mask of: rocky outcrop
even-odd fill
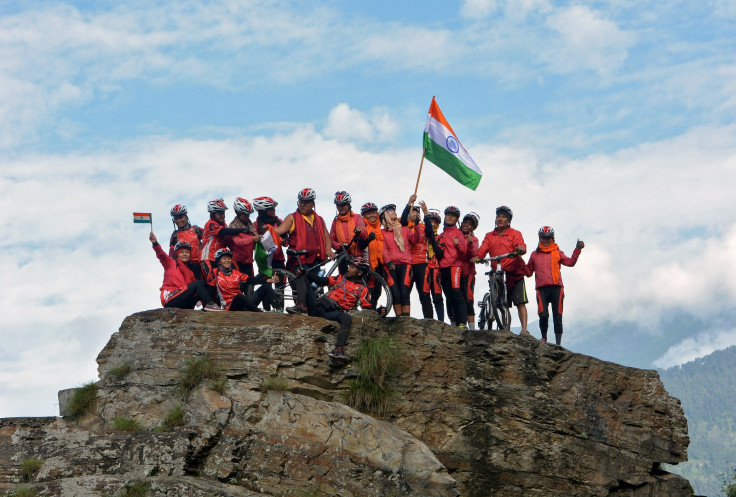
[[[129,316],[98,357],[100,379],[95,410],[78,420],[52,418],[0,420],[0,491],[13,489],[22,478],[21,467],[24,459],[35,458],[43,463],[28,483],[42,495],[124,495],[126,485],[139,481],[154,496],[243,495],[403,496],[691,496],[688,481],[660,470],[659,463],[675,464],[686,459],[687,425],[679,401],[666,393],[656,372],[619,366],[506,332],[464,332],[435,321],[406,318],[384,319],[369,311],[356,315],[348,348],[351,354],[364,339],[393,336],[401,356],[401,368],[390,384],[394,392],[388,413],[381,420],[345,406],[346,393],[357,372],[356,365],[330,371],[326,354],[334,340],[334,327],[323,319],[267,313],[215,313],[162,309]],[[191,359],[205,357],[220,368],[220,382],[205,381],[189,391],[181,388],[182,372]],[[141,431],[130,433],[113,429],[115,419],[135,420]],[[166,416],[177,410],[183,415],[181,425],[162,430]],[[131,370],[124,376],[119,373],[124,364]],[[279,377],[279,388],[268,387]]]

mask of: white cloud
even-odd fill
[[[669,348],[661,357],[654,361],[654,367],[665,369],[677,365],[686,363],[707,355],[717,350],[720,350],[736,344],[736,329],[729,330],[707,331],[691,337],[687,338]]]
[[[388,114],[384,109],[374,109],[367,115],[357,109],[351,109],[347,103],[340,103],[329,112],[327,122],[324,128],[325,137],[346,141],[366,142],[383,141],[391,141],[399,131],[399,126]]]
[[[596,71],[603,75],[608,75],[623,64],[627,57],[629,48],[635,41],[634,35],[620,29],[614,21],[606,19],[586,6],[576,5],[557,11],[548,17],[546,23],[548,27],[558,33],[559,39],[542,52],[542,57],[555,72],[565,73],[574,72],[582,68]]]
[[[499,0],[464,0],[460,8],[460,13],[463,17],[470,18],[482,18],[487,17],[495,12],[499,9]]]

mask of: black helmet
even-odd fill
[[[503,205],[496,208],[496,215],[502,214],[504,215],[511,221],[513,217],[513,213],[511,209],[507,206]]]

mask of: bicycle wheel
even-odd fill
[[[479,311],[478,330],[486,330],[490,329],[491,325],[492,318],[491,311],[491,302],[490,304],[491,297],[490,293],[486,293],[480,303],[479,307]]]
[[[491,281],[490,285],[491,301],[493,316],[496,321],[499,330],[510,330],[510,313],[507,305],[506,297],[506,293],[502,279],[494,276]]]
[[[372,270],[369,270],[364,281],[370,292],[370,299],[372,307],[375,311],[381,307],[385,307],[387,315],[392,309],[392,295],[389,287],[385,280],[379,274]]]
[[[281,310],[282,310],[289,305],[294,305],[296,294],[294,283],[295,275],[290,271],[283,269],[273,269],[273,275],[279,275],[282,281],[288,282],[285,284],[274,285],[274,291],[282,300]]]

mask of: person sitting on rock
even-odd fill
[[[347,312],[359,306],[364,309],[370,309],[369,292],[363,281],[363,277],[371,267],[367,259],[359,257],[341,261],[340,275],[336,277],[324,277],[305,270],[302,266],[297,271],[297,278],[306,278],[320,286],[328,286],[329,288],[325,295],[317,299],[315,292],[311,285],[304,285],[308,289],[305,298],[308,315],[315,316],[338,322],[340,326],[340,331],[337,337],[336,346],[329,356],[336,364],[346,364],[349,360],[344,351],[352,322],[352,316]],[[385,308],[379,310],[380,314],[385,315]]]
[[[539,241],[538,248],[532,253],[526,266],[526,276],[531,277],[534,273],[536,286],[536,297],[538,306],[539,324],[543,342],[547,342],[547,335],[549,320],[549,306],[551,302],[556,345],[561,345],[561,339],[563,331],[562,321],[564,290],[561,275],[561,264],[570,267],[575,266],[582,249],[586,245],[579,239],[571,257],[567,257],[559,248],[554,239],[554,230],[548,226],[544,226],[538,231]]]
[[[171,308],[193,309],[199,300],[205,304],[203,310],[210,311],[222,311],[221,307],[214,302],[204,281],[196,279],[193,272],[187,265],[191,258],[191,245],[187,242],[181,241],[176,243],[173,258],[165,253],[158,242],[155,234],[151,231],[149,238],[157,257],[164,268],[164,276],[162,285],[160,289],[161,293],[160,297],[163,308]]]
[[[281,301],[270,285],[263,285],[275,281],[262,274],[252,277],[235,269],[232,258],[232,252],[227,248],[217,250],[215,257],[216,266],[213,273],[218,295],[225,310],[232,311],[243,311],[262,312],[257,306],[262,303],[272,306]],[[262,285],[248,296],[243,293],[246,286],[251,285]]]

